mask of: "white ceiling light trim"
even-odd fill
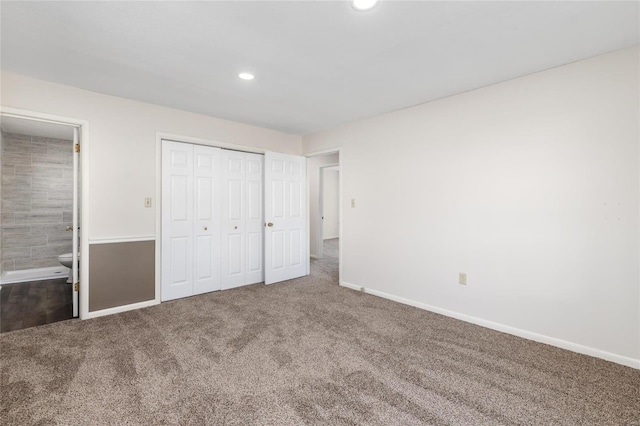
[[[238,77],[243,80],[254,80],[255,78],[255,76],[251,73],[245,72],[243,72],[238,74]]]
[[[378,0],[353,0],[352,3],[353,8],[359,11],[364,11],[369,10],[375,6],[378,2]]]

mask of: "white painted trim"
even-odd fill
[[[114,314],[129,311],[143,308],[153,306],[159,304],[159,302],[155,300],[151,300],[147,301],[131,304],[90,312],[88,312],[87,316],[83,319],[95,318]]]
[[[326,240],[332,239],[336,239],[340,237],[337,235],[335,236],[331,236],[323,238],[323,241]]]
[[[344,180],[342,170],[342,165],[339,165],[339,198],[338,202],[339,206],[339,228],[338,230],[339,234],[338,239],[339,237],[338,247],[339,265],[338,282],[341,282],[342,278],[343,264],[343,205],[342,201],[343,199],[343,184]],[[339,149],[339,160],[340,164],[343,163],[341,151]]]
[[[372,289],[341,281],[340,285],[347,288],[358,291],[363,291],[366,293],[404,304],[474,324],[519,337],[586,355],[592,356],[636,369],[640,369],[640,359],[636,359],[620,355],[583,345],[513,327],[449,310],[437,307],[420,302]]]
[[[162,238],[162,219],[161,215],[162,205],[162,141],[165,136],[164,134],[157,132],[156,135],[156,180],[155,211],[155,233],[156,237],[155,242],[155,296],[154,301],[161,304],[162,262],[162,246],[161,242]]]
[[[342,164],[342,148],[339,147],[304,154],[307,158],[315,156],[337,153],[339,157],[338,168],[339,174],[339,198],[338,202],[339,206],[339,242],[338,253],[339,257],[338,282],[341,282],[343,266],[343,251],[342,247],[343,241],[342,236],[343,232],[342,228],[343,220],[342,199],[343,189],[343,181],[342,168],[340,164]],[[311,253],[310,246],[310,215],[309,178],[308,167],[307,169],[307,237],[308,253]],[[310,274],[310,262],[311,256],[309,256],[307,260],[307,273]],[[318,239],[322,240],[320,235]]]
[[[323,238],[324,232],[324,192],[325,170],[329,168],[337,168],[339,172],[340,163],[330,163],[318,167],[319,176],[318,177],[319,186],[318,193],[318,209],[317,213],[319,218],[316,232],[318,237],[316,250],[318,254],[318,258],[324,258]],[[338,179],[340,179],[339,175]]]
[[[109,238],[105,237],[95,238],[91,238],[89,242],[91,244],[102,244],[117,243],[132,242],[155,241],[155,236],[144,236],[142,237],[121,237]]]
[[[324,258],[324,247],[323,243],[324,227],[324,170],[322,167],[318,167],[318,171],[317,212],[318,217],[316,229],[317,239],[316,245],[317,245],[315,249],[318,255],[319,260],[320,259]],[[309,222],[310,220],[310,213],[309,215]]]
[[[81,215],[80,226],[85,230],[91,229],[90,224],[89,208],[90,204],[90,174],[89,151],[90,153],[89,122],[86,120],[56,115],[35,111],[26,110],[0,105],[0,115],[5,115],[13,117],[49,122],[66,125],[72,127],[79,127],[80,141],[81,150],[80,155],[81,181],[81,204],[80,202]],[[80,233],[80,252],[84,254],[80,257],[80,313],[80,319],[85,319],[90,318],[88,309],[89,291],[89,233],[85,231]]]
[[[265,149],[257,148],[239,144],[227,143],[211,140],[180,135],[161,132],[156,132],[156,141],[159,137],[162,140],[209,146],[253,153],[264,154],[267,150]]]
[[[73,124],[68,121],[73,119],[54,116],[49,114],[40,114],[39,117],[32,115],[28,112],[9,112],[10,110],[17,111],[23,111],[14,108],[8,107],[0,107],[2,111],[2,115],[8,117],[23,119],[45,123],[53,124],[62,125],[74,128],[78,128],[82,125],[78,124]]]
[[[358,291],[362,291],[363,287],[357,286],[354,284],[349,283],[347,282],[342,281],[340,282],[340,286],[342,286],[348,288],[352,290]],[[385,298],[396,301],[395,300],[387,297],[381,296],[379,296]],[[367,291],[368,293],[373,294],[371,291]]]
[[[80,319],[87,319],[88,315],[90,283],[89,282],[89,263],[90,258],[89,247],[90,213],[90,200],[91,196],[89,191],[90,185],[90,162],[89,125],[87,121],[81,128],[80,133],[80,159],[81,181],[81,197],[80,201],[81,217],[79,226],[81,226],[80,239],[81,243],[80,250],[81,255],[80,262],[80,278],[79,282],[80,312]]]
[[[307,157],[306,172],[306,207],[307,215],[306,219],[307,239],[307,252],[309,255],[307,259],[306,265],[306,269],[307,275],[311,275],[311,256],[312,252],[311,247],[311,240],[310,236],[311,224],[310,218],[311,214],[310,203],[310,177],[309,157]],[[314,255],[317,260],[319,257]]]
[[[325,150],[317,151],[309,153],[305,153],[304,156],[309,157],[331,154],[336,153],[340,154],[340,152],[342,148],[340,147],[337,147],[328,149]]]
[[[311,254],[308,256],[313,259],[319,259],[319,257],[317,255]]]
[[[78,263],[79,249],[78,242],[80,223],[79,213],[80,206],[78,196],[79,187],[78,183],[79,177],[79,173],[80,153],[74,148],[80,144],[78,127],[73,127],[73,144],[71,148],[73,163],[73,169],[72,188],[73,188],[72,203],[72,262],[70,278],[73,284],[72,293],[72,317],[79,317],[79,284],[77,289],[75,283],[79,283],[79,262]]]

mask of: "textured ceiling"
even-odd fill
[[[455,94],[639,43],[639,2],[533,2],[483,2],[383,1],[374,9],[364,13],[355,11],[347,2],[242,2],[1,2],[1,67],[6,70],[72,86],[298,134],[304,134]],[[239,71],[252,71],[257,78],[249,83],[236,78]]]

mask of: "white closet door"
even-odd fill
[[[265,219],[267,223],[265,229],[265,283],[269,284],[307,275],[307,263],[306,196],[306,158],[304,157],[269,152],[265,153],[265,176],[264,180],[265,190]]]
[[[245,285],[245,266],[246,262],[245,225],[246,208],[245,185],[246,154],[241,152],[222,150],[223,172],[222,228],[221,232],[222,244],[222,263],[221,267],[222,279],[222,288],[227,289]]]
[[[221,289],[220,272],[220,216],[221,212],[220,207],[221,192],[220,187],[221,174],[220,167],[222,150],[218,148],[194,145],[194,227],[195,245],[193,294],[200,294]]]
[[[163,141],[162,148],[162,290],[161,299],[164,301],[193,295],[193,248],[194,244],[193,235],[194,230],[193,211],[193,145],[167,141]]]
[[[264,281],[263,257],[263,188],[263,164],[264,158],[262,155],[246,153],[246,219],[245,223],[246,235],[246,273],[245,283],[250,284],[259,283]]]

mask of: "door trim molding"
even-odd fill
[[[89,121],[81,119],[51,114],[37,111],[27,110],[0,105],[0,115],[32,120],[48,122],[65,125],[79,129],[80,141],[81,148],[80,153],[80,177],[81,181],[80,190],[81,194],[79,206],[81,210],[80,217],[80,224],[82,229],[86,230],[90,230],[90,214],[89,210],[90,202],[90,195],[89,191],[90,179],[89,168],[90,170],[89,156],[90,148]],[[91,318],[88,308],[89,294],[89,233],[85,231],[80,233],[80,253],[85,253],[80,257],[79,302],[79,319],[85,319]]]
[[[154,299],[154,300],[145,301],[136,303],[109,308],[104,309],[90,312],[87,313],[86,319],[95,318],[124,312],[139,309],[156,305],[160,303]]]
[[[317,213],[319,218],[316,232],[318,244],[317,251],[317,258],[321,259],[324,258],[323,242],[325,238],[324,237],[324,179],[325,175],[324,173],[326,168],[337,167],[340,171],[340,166],[339,162],[319,166],[318,169],[319,174],[318,179],[319,184],[318,193],[318,211]],[[339,193],[337,197],[341,197]],[[336,236],[332,238],[339,238]],[[339,175],[338,179],[340,179]]]
[[[92,245],[97,244],[121,243],[124,242],[138,242],[151,241],[155,240],[155,236],[144,236],[140,237],[109,237],[91,238],[88,243]]]
[[[338,196],[339,220],[339,227],[338,231],[339,245],[338,252],[339,259],[338,282],[342,282],[343,258],[343,210],[342,206],[343,190],[343,184],[344,180],[342,170],[343,156],[341,147],[338,147],[329,149],[302,154],[307,158],[307,165],[309,157],[338,153],[338,164],[332,164],[333,167],[338,166],[340,174],[339,179],[339,192]],[[308,253],[311,253],[310,247],[311,243],[310,234],[310,178],[309,168],[307,167],[307,237]],[[310,268],[311,256],[307,256],[307,274],[310,274]]]
[[[233,150],[254,153],[263,154],[268,150],[239,144],[227,143],[211,140],[193,137],[162,132],[156,132],[156,140],[159,136],[163,140],[207,146],[218,148],[224,148]]]

